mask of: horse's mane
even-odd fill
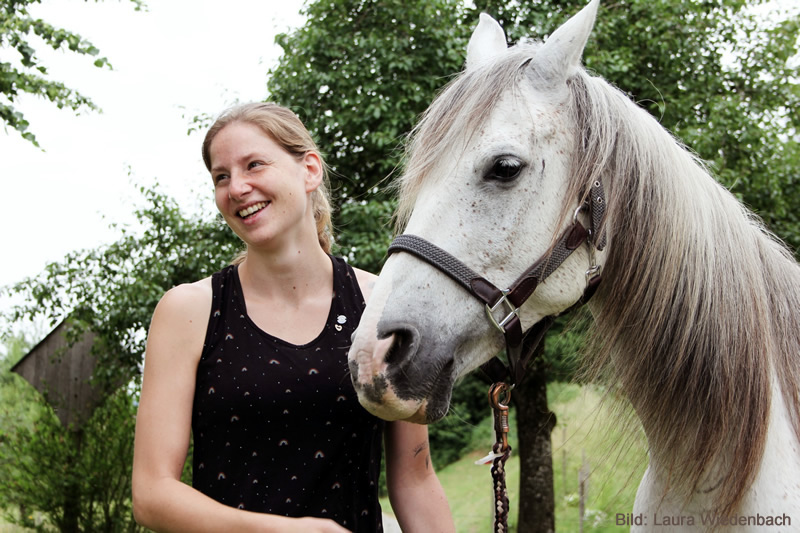
[[[651,448],[665,454],[656,458],[673,488],[685,487],[684,498],[699,490],[711,490],[719,512],[733,513],[758,472],[766,441],[772,386],[780,386],[797,435],[800,439],[800,291],[800,269],[786,248],[740,203],[711,177],[705,166],[644,111],[611,85],[582,71],[569,82],[574,116],[580,137],[571,187],[575,194],[599,175],[606,188],[608,199],[606,228],[610,241],[590,348],[595,376],[604,375],[627,395],[644,425]]]
[[[800,440],[800,268],[782,244],[726,190],[716,183],[702,163],[623,93],[581,69],[568,82],[572,115],[576,125],[576,151],[567,196],[573,203],[564,207],[562,224],[574,208],[574,202],[598,176],[603,181],[608,203],[605,224],[609,245],[587,357],[590,375],[620,389],[631,402],[645,427],[652,453],[672,489],[687,499],[696,491],[710,492],[718,512],[734,512],[758,471],[766,442],[772,386],[780,386],[797,435]],[[424,115],[410,138],[405,171],[399,182],[398,226],[406,223],[422,185],[446,150],[456,150],[467,132],[476,131],[505,91],[518,90],[522,72],[536,48],[516,45],[504,57],[480,69],[466,71],[450,82]]]

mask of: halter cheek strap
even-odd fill
[[[606,243],[605,232],[600,232],[605,210],[605,196],[601,182],[597,180],[592,184],[587,202],[577,209],[572,224],[562,233],[551,252],[538,259],[509,288],[501,290],[446,251],[418,236],[407,234],[397,236],[388,249],[388,254],[401,251],[409,253],[435,267],[455,281],[483,303],[490,323],[504,334],[509,364],[507,369],[496,357],[481,368],[495,381],[503,381],[506,375],[510,376],[512,384],[521,381],[531,356],[554,321],[554,316],[546,317],[524,333],[519,318],[520,307],[526,302],[540,284],[565,261],[583,242],[598,250],[602,250]],[[600,268],[593,264],[587,272],[587,286],[582,297],[576,305],[582,305],[593,295],[600,281]],[[578,215],[580,211],[588,207],[590,228],[586,228],[580,221]]]

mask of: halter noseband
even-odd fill
[[[548,316],[523,333],[519,316],[520,308],[529,298],[538,286],[553,272],[579,247],[584,243],[600,252],[606,245],[606,235],[600,229],[605,213],[605,195],[600,179],[593,181],[587,200],[575,212],[572,223],[560,236],[552,250],[541,257],[506,289],[500,289],[443,249],[418,236],[407,234],[398,235],[388,248],[388,254],[401,251],[409,253],[430,264],[455,281],[485,305],[485,310],[490,323],[504,334],[508,359],[508,368],[495,358],[480,367],[495,381],[503,381],[508,374],[512,385],[521,381],[530,358],[556,317]],[[601,279],[599,265],[592,264],[587,273],[587,286],[576,306],[584,304],[594,293]],[[583,209],[588,209],[590,227],[586,228],[580,221],[578,215]]]

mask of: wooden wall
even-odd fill
[[[61,323],[11,369],[19,374],[35,387],[44,396],[55,411],[62,424],[67,427],[72,423],[74,429],[79,429],[102,400],[100,393],[89,384],[97,359],[90,353],[95,334],[86,331],[77,343],[68,348],[65,334],[70,326],[68,320]]]

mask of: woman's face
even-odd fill
[[[291,244],[293,239],[301,239],[310,230],[316,243],[316,228],[313,216],[310,193],[318,187],[322,178],[322,168],[318,155],[310,151],[299,159],[287,152],[256,125],[245,122],[234,122],[225,126],[214,138],[209,148],[212,180],[214,184],[216,204],[220,212],[233,231],[249,246],[261,246],[272,247],[283,244]]]

